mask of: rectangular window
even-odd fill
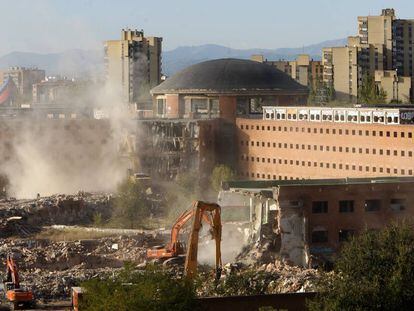
[[[201,99],[196,98],[192,98],[191,101],[191,112],[201,114],[206,114],[209,112],[208,105],[208,100],[205,98]]]
[[[312,204],[312,213],[318,214],[319,213],[327,213],[328,211],[328,201],[313,201]]]
[[[381,208],[381,200],[375,199],[371,199],[369,200],[365,200],[365,211],[368,212],[372,212],[379,211]]]
[[[393,211],[400,211],[405,210],[406,200],[404,199],[398,199],[394,198],[390,200],[390,209]]]
[[[338,240],[339,242],[343,242],[347,241],[353,236],[355,232],[354,230],[344,229],[340,229],[339,232],[338,236]]]
[[[350,213],[354,212],[354,201],[352,200],[343,200],[339,201],[339,212],[342,213]]]
[[[311,237],[312,243],[324,243],[328,242],[328,231],[324,230],[316,230],[312,232],[312,236]]]
[[[157,114],[160,115],[164,115],[165,110],[165,106],[166,100],[164,99],[157,99]],[[243,130],[243,127],[242,128]]]

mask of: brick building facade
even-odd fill
[[[263,181],[236,181],[228,182],[223,185],[224,190],[220,193],[219,198],[224,214],[229,201],[232,208],[247,209],[250,213],[252,224],[250,233],[261,239],[265,238],[279,245],[279,249],[275,249],[283,258],[296,264],[305,266],[312,263],[312,257],[330,259],[340,248],[343,242],[353,235],[358,234],[366,230],[379,230],[391,222],[414,216],[414,194],[412,190],[414,183],[414,178],[410,177],[399,178],[385,177],[377,178],[339,179]]]
[[[392,120],[388,123],[380,123],[344,122],[299,120],[267,120],[236,118],[238,155],[237,165],[239,178],[256,180],[265,179],[300,179],[360,177],[397,176],[413,176],[414,168],[413,154],[414,150],[414,126],[410,124],[398,124]],[[345,115],[346,111],[357,111],[357,109],[349,109],[341,108]],[[384,112],[384,109],[377,109],[376,112]]]

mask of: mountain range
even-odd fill
[[[346,39],[339,39],[326,41],[311,45],[298,48],[258,49],[236,49],[214,44],[208,44],[197,46],[183,46],[168,51],[164,51],[162,55],[162,62],[163,74],[170,75],[190,65],[207,60],[221,58],[235,58],[248,59],[254,54],[261,54],[266,58],[270,60],[280,60],[278,59],[293,60],[299,54],[308,54],[314,59],[321,59],[321,52],[323,47],[338,46],[346,45]],[[59,74],[71,77],[78,77],[88,75],[102,74],[104,64],[103,55],[103,51],[74,49],[58,53],[44,54],[28,52],[12,52],[0,57],[0,69],[5,69],[12,66],[37,67],[46,70],[47,75],[54,75]]]

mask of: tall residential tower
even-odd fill
[[[139,103],[151,102],[149,92],[149,90],[157,85],[161,82],[161,56],[162,38],[158,37],[145,37],[143,31],[123,29],[121,33],[121,40],[111,40],[105,42],[105,63],[107,83],[115,94],[120,96],[125,103]]]
[[[384,89],[387,95],[386,101],[407,103],[413,100],[413,75],[414,71],[413,58],[414,39],[413,34],[414,20],[397,19],[394,9],[383,9],[380,16],[358,16],[358,32],[356,36],[348,37],[348,46],[340,47],[330,47],[323,49],[322,59],[324,68],[324,82],[334,87],[338,99],[354,101],[358,100],[358,91],[365,75],[369,75],[373,77],[378,88]]]

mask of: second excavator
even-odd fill
[[[21,287],[19,278],[18,269],[12,254],[8,254],[6,261],[6,278],[4,281],[4,288],[5,296],[8,302],[14,310],[21,309],[30,308],[34,306],[35,302],[33,293],[29,290]]]

